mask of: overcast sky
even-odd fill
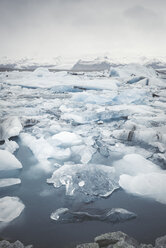
[[[0,0],[0,56],[6,56],[10,57],[39,56],[51,57],[62,56],[81,56],[84,54],[103,54],[107,52],[120,55],[137,54],[148,56],[166,55],[166,0]]]

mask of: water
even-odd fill
[[[33,170],[37,162],[32,153],[28,148],[22,145],[18,138],[17,141],[20,146],[19,150],[15,154],[18,159],[22,162],[23,168],[20,174],[20,177],[22,181],[21,185],[11,187],[2,189],[0,193],[0,197],[8,195],[13,196],[19,196],[25,205],[25,208],[22,214],[1,231],[0,237],[14,241],[18,239],[25,244],[32,244],[37,248],[56,248],[75,247],[76,244],[83,242],[92,242],[94,237],[102,233],[116,231],[120,230],[136,238],[139,242],[148,243],[153,243],[156,238],[165,234],[166,224],[164,217],[166,214],[166,209],[165,205],[159,203],[151,200],[130,195],[126,193],[122,190],[118,190],[112,194],[108,199],[97,199],[95,202],[87,204],[76,203],[69,197],[65,197],[64,188],[56,189],[46,183],[46,180],[50,175],[40,171]],[[79,223],[62,224],[56,223],[50,219],[50,214],[57,209],[61,207],[65,207],[72,208],[74,205],[77,209],[86,207],[103,209],[120,207],[136,213],[139,216],[135,219],[122,223],[115,224],[96,221],[90,221]]]

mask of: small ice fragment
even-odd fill
[[[84,181],[80,181],[78,185],[81,187],[82,187],[86,184],[85,183]]]
[[[57,221],[60,217],[60,215],[65,213],[68,212],[69,209],[67,208],[60,208],[58,209],[54,212],[51,214],[50,218]]]

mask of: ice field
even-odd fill
[[[153,242],[156,237],[163,234],[166,225],[162,216],[166,213],[166,92],[166,80],[152,68],[137,64],[122,65],[105,71],[79,72],[67,71],[51,72],[46,68],[38,68],[33,71],[13,71],[0,73],[0,197],[0,236],[19,239],[26,243],[33,243],[35,247],[54,247],[57,241],[57,247],[71,247],[82,240],[87,241],[96,234],[110,230],[122,230],[127,231],[142,241],[148,241]],[[39,235],[49,232],[47,239],[39,241]],[[142,234],[152,228],[151,234],[145,238]],[[143,221],[148,222],[139,233]],[[59,238],[53,236],[54,232],[58,232]],[[154,212],[157,219],[152,220]],[[156,224],[161,222],[160,229]],[[86,230],[83,235],[81,229]]]

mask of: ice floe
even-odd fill
[[[18,197],[13,197],[5,196],[7,197],[0,198],[0,222],[9,222],[13,220],[19,216],[21,214],[25,207],[23,203],[22,203]]]
[[[125,156],[120,160],[114,163],[114,167],[119,176],[120,174],[119,184],[123,189],[130,193],[135,194],[140,196],[149,197],[154,199],[162,203],[166,203],[166,172],[156,165],[150,161],[137,154],[130,154]]]
[[[6,187],[19,184],[21,183],[21,180],[18,178],[7,178],[3,179],[0,179],[0,187]]]

